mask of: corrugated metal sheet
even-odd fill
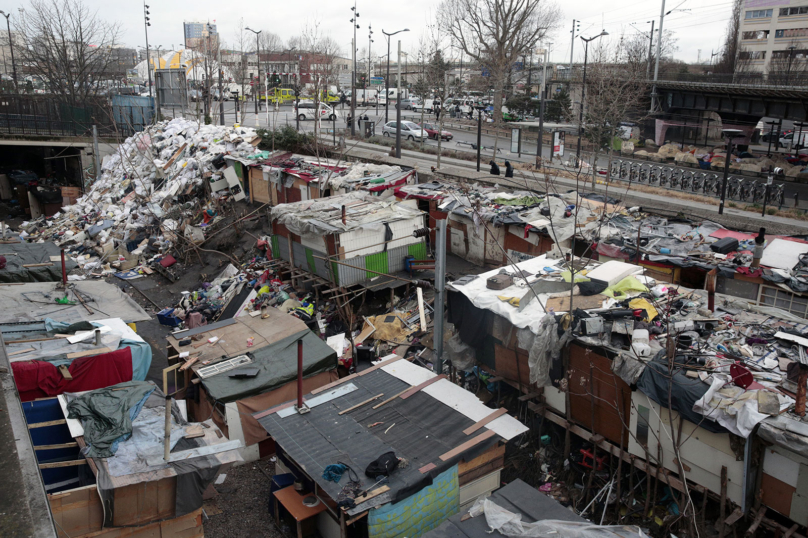
[[[388,273],[399,271],[404,269],[404,260],[410,253],[411,248],[418,249],[417,245],[408,245],[387,250],[386,264],[381,262],[376,259],[367,260],[367,258],[375,258],[377,255],[372,254],[368,256],[360,256],[348,259],[343,262],[355,267],[339,266],[339,277],[340,285],[344,286],[348,286],[359,283],[378,276],[373,273],[369,273],[366,269]],[[422,238],[417,241],[424,245],[421,249],[425,254],[425,240]]]
[[[303,270],[308,271],[308,267],[306,253],[306,248],[301,245],[300,243],[293,241],[292,244],[294,260],[294,266]]]
[[[274,238],[277,238],[278,246],[279,253],[277,257],[288,262],[290,261],[289,256],[288,243],[288,239],[284,237],[279,235],[275,235]]]
[[[356,229],[340,234],[340,245],[353,257],[381,252],[384,246],[380,244],[385,241],[385,229],[382,224],[375,228]],[[387,245],[390,249],[411,244],[417,243],[421,240],[412,236],[414,230],[425,227],[424,216],[418,216],[413,218],[389,223],[390,228],[393,233],[393,241]]]

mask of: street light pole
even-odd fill
[[[9,43],[12,65],[15,93],[18,92],[18,83],[16,67],[14,53],[13,41],[10,30],[10,13],[6,14],[5,12],[0,10],[0,14],[2,14],[7,20],[7,27]]]
[[[146,48],[148,81],[149,89],[149,98],[153,97],[152,92],[152,83],[151,68],[150,53],[148,39],[148,28],[150,25],[149,10],[148,12],[149,6],[144,3],[144,24],[145,36]],[[157,115],[156,102],[155,104],[155,116]]]
[[[356,10],[356,1],[355,4],[351,9],[353,16],[350,20],[352,24],[353,28],[352,53],[352,62],[353,66],[352,79],[351,106],[350,116],[351,118],[350,127],[351,135],[355,136],[356,112],[356,71],[357,67],[356,60],[356,50],[357,46],[356,31],[359,28],[358,21],[359,14]]]
[[[576,154],[576,167],[580,167],[581,138],[582,132],[583,115],[585,102],[586,75],[588,56],[588,43],[602,36],[607,36],[609,33],[604,30],[599,34],[590,38],[581,37],[585,44],[585,58],[583,70],[581,100],[579,114],[579,124],[577,145]]]
[[[397,98],[396,113],[396,158],[401,159],[401,108],[399,105],[400,99]],[[397,96],[400,97],[401,93],[401,42],[399,39],[398,42],[397,69]]]
[[[262,31],[255,31],[248,27],[246,30],[253,32],[256,36],[256,45],[257,65],[258,79],[257,86],[257,90],[255,96],[255,103],[256,125],[258,124],[258,96],[260,93],[260,81],[261,79],[260,74],[261,70],[260,65],[260,45],[259,36]]]
[[[389,120],[388,112],[389,92],[390,66],[390,44],[392,36],[402,32],[408,32],[410,29],[404,29],[392,33],[388,33],[383,30],[381,31],[386,37],[388,45],[387,56],[387,70],[385,82],[385,125]]]
[[[728,139],[722,185],[718,214],[723,215],[726,193],[727,188],[729,167],[732,151],[732,142],[733,138],[744,136],[743,132],[741,130],[731,129],[725,129],[723,132],[724,136]]]
[[[542,157],[543,135],[543,127],[545,108],[546,78],[548,57],[549,43],[544,49],[543,64],[541,89],[540,102],[540,106],[539,129],[537,145],[537,167]]]

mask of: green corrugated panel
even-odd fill
[[[365,268],[375,271],[374,273],[367,271],[367,278],[374,278],[378,276],[377,272],[388,273],[388,252],[381,252],[374,254],[365,256]]]
[[[315,261],[314,259],[312,250],[308,248],[305,248],[306,258],[308,263],[309,269],[312,273],[316,273]]]
[[[280,257],[280,253],[279,240],[277,235],[273,235],[271,239],[272,255],[274,260],[275,259],[279,259]]]
[[[332,261],[331,264],[332,276],[332,280],[334,284],[338,286],[339,284],[339,265],[335,262]]]
[[[408,254],[414,257],[419,260],[426,259],[427,254],[426,251],[426,243],[422,241],[422,242],[408,245]]]

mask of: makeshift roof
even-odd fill
[[[61,251],[54,243],[48,241],[43,243],[9,243],[0,245],[0,254],[6,258],[6,267],[0,270],[0,283],[35,282],[49,282],[62,280],[62,269],[60,257]],[[78,266],[69,256],[65,256],[65,270],[69,272]],[[27,265],[41,265],[37,267],[23,267]]]
[[[116,286],[102,281],[78,281],[69,283],[68,298],[72,304],[58,304],[55,300],[65,298],[65,290],[57,290],[57,283],[27,283],[19,285],[0,286],[0,323],[8,323],[32,321],[43,321],[47,318],[62,322],[73,323],[81,321],[90,321],[118,317],[127,322],[147,321],[151,318],[138,304]],[[76,296],[75,291],[79,292],[92,314],[81,303]]]
[[[256,376],[232,378],[234,369],[203,378],[202,383],[211,397],[218,401],[229,402],[272,390],[294,380],[297,376],[297,342],[303,340],[303,376],[307,377],[337,368],[337,357],[334,350],[307,328],[299,332],[286,337],[276,342],[249,352],[254,361],[244,366],[257,369]]]
[[[435,378],[437,374],[394,356],[373,368],[341,380],[340,385],[305,397],[312,410],[306,414],[286,413],[278,408],[254,415],[279,446],[292,458],[335,500],[344,485],[325,480],[322,475],[326,466],[339,461],[349,465],[359,476],[363,488],[369,488],[375,481],[365,476],[364,471],[369,464],[383,454],[391,451],[408,462],[390,475],[388,500],[380,500],[378,505],[401,500],[430,484],[433,477],[463,459],[469,459],[501,440],[509,440],[528,428],[509,415],[503,415],[468,435],[463,431],[496,411],[483,405],[476,396],[445,379],[441,379],[404,398],[403,391]],[[374,410],[375,402],[340,414],[377,395],[377,403],[387,402]],[[464,450],[458,447],[481,435],[480,441]],[[385,424],[371,428],[377,421]]]
[[[415,218],[424,214],[417,209],[414,202],[397,203],[394,199],[382,200],[367,192],[356,191],[346,194],[333,196],[324,198],[277,205],[271,209],[271,218],[284,225],[293,233],[300,235],[311,234],[324,235],[339,234],[349,231],[364,228],[374,228],[387,223]],[[342,206],[346,208],[345,224],[342,221]]]
[[[587,521],[559,503],[551,497],[530,486],[521,480],[517,479],[491,494],[488,499],[503,508],[515,514],[522,516],[522,522],[530,522],[544,520],[557,520],[573,522],[587,523]],[[421,538],[489,538],[492,534],[483,515],[471,518],[466,518],[466,511],[454,515],[439,526],[426,534]],[[501,532],[495,531],[493,536],[502,536]]]

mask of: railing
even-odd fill
[[[665,70],[658,74],[658,83],[673,82],[726,85],[762,88],[782,88],[803,89],[808,87],[808,74],[804,73],[736,73],[732,74],[716,73],[695,73]],[[572,72],[568,70],[558,71],[548,75],[548,80],[563,81],[581,82],[583,71],[582,67],[574,66]],[[614,66],[615,73],[619,75],[620,66]],[[648,80],[649,84],[653,83],[653,74]]]
[[[71,120],[56,120],[36,115],[31,115],[0,113],[0,137],[5,136],[82,137],[92,137],[92,123],[82,122]],[[135,125],[123,124],[119,125],[111,124],[96,124],[98,135],[104,138],[125,138],[143,129],[143,125]]]

